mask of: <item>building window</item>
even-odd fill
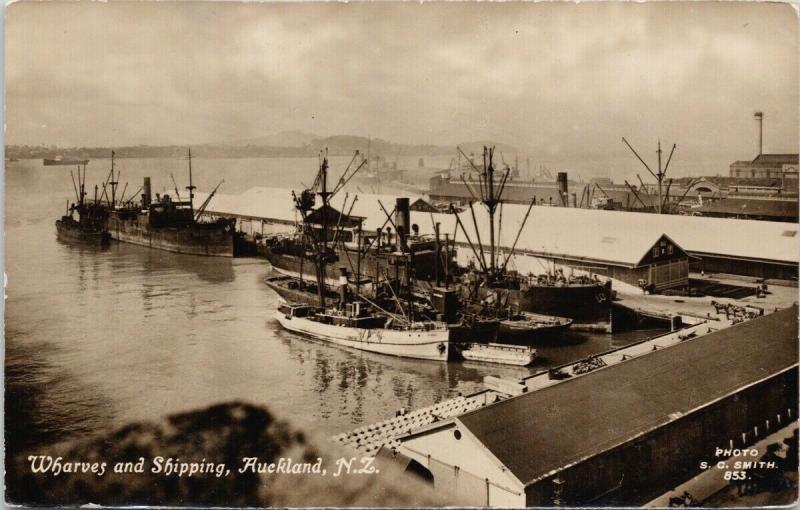
[[[654,257],[658,257],[659,255],[659,248],[658,246],[654,246],[652,250],[652,256]]]
[[[672,255],[673,253],[673,245],[669,244],[667,247],[667,253],[668,255]]]

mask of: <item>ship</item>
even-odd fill
[[[95,186],[95,195],[93,201],[86,201],[85,184],[86,169],[84,165],[83,173],[78,166],[78,179],[76,183],[74,174],[70,172],[76,195],[76,202],[71,204],[67,201],[66,213],[55,223],[58,239],[70,243],[77,243],[104,246],[110,243],[110,235],[106,227],[109,208],[97,196],[99,187]]]
[[[563,331],[570,327],[574,320],[562,317],[539,314],[534,314],[527,312],[520,312],[516,313],[510,312],[507,317],[500,320],[498,336],[503,342],[510,343],[526,343],[535,338],[539,338]]]
[[[306,193],[298,199],[308,201],[304,205],[309,212],[294,234],[269,236],[265,241],[261,251],[276,271],[282,274],[301,277],[314,267],[314,252],[308,249],[306,229],[320,234],[325,223],[327,239],[331,241],[330,248],[340,264],[348,268],[350,274],[368,275],[377,281],[388,272],[394,279],[405,280],[407,271],[412,272],[409,276],[420,282],[427,282],[438,285],[444,281],[445,275],[454,275],[456,267],[456,250],[448,235],[440,236],[438,226],[434,226],[435,233],[432,237],[419,235],[418,227],[411,222],[410,199],[405,197],[397,198],[394,210],[390,212],[384,209],[386,216],[383,226],[372,232],[366,232],[362,227],[365,218],[352,215],[352,207],[346,212],[336,210],[327,203],[315,209],[314,196]],[[338,267],[334,265],[325,265],[325,279],[335,283],[338,278]],[[398,263],[400,253],[409,254],[411,264]],[[365,166],[364,161],[355,171]]]
[[[334,308],[324,308],[303,304],[281,304],[275,313],[275,317],[281,326],[288,331],[330,343],[363,351],[401,357],[427,360],[448,361],[449,332],[445,324],[429,322],[393,323],[393,318],[372,312],[359,301],[347,303],[344,309]]]
[[[484,246],[479,235],[474,244],[470,241],[474,261],[479,266],[463,274],[460,291],[465,299],[477,303],[488,300],[494,303],[495,310],[504,311],[508,306],[517,311],[569,319],[573,328],[611,332],[612,289],[610,280],[603,282],[587,276],[566,276],[561,269],[536,276],[526,276],[507,269],[516,247],[516,241],[509,252],[502,257],[496,243],[495,213],[502,200],[512,170],[507,166],[501,177],[494,175],[493,148],[484,147],[483,164],[481,169],[472,164],[481,184],[477,193],[465,180],[463,184],[471,196],[478,198],[480,203],[487,209],[489,221],[489,235],[488,246]],[[471,238],[451,203],[450,208],[466,239]],[[535,203],[531,200],[517,235],[517,241]],[[474,214],[471,201],[468,208]]]
[[[236,246],[235,220],[220,218],[213,221],[199,221],[202,215],[222,182],[219,183],[201,206],[195,209],[193,200],[195,187],[192,180],[191,150],[188,151],[189,173],[188,200],[182,200],[177,185],[175,185],[175,200],[168,194],[152,196],[150,178],[145,176],[142,188],[143,192],[138,203],[131,199],[114,208],[110,213],[108,221],[108,229],[113,239],[118,241],[176,253],[205,256],[232,257],[236,254]]]
[[[398,296],[394,296],[402,314],[393,313],[361,294],[361,272],[355,275],[356,289],[352,291],[346,268],[341,268],[338,303],[332,303],[326,291],[325,266],[338,260],[329,243],[339,232],[330,232],[328,219],[329,201],[357,171],[346,170],[333,190],[329,190],[327,185],[328,161],[326,156],[321,158],[320,167],[313,187],[306,190],[298,197],[293,193],[296,207],[303,219],[303,249],[313,250],[313,271],[316,277],[316,287],[304,287],[303,279],[298,277],[296,285],[291,285],[292,280],[267,279],[269,287],[294,291],[291,302],[285,299],[291,295],[279,292],[284,301],[275,312],[275,318],[285,330],[333,344],[369,352],[417,359],[447,361],[449,353],[449,330],[443,322],[415,318],[410,298],[403,307]],[[322,199],[321,229],[309,220],[313,209],[315,193]],[[312,295],[319,299],[316,305],[307,304]],[[377,290],[377,279],[372,286]]]
[[[89,163],[89,159],[65,159],[60,156],[56,156],[55,158],[51,159],[47,158],[43,159],[43,166],[84,166]]]

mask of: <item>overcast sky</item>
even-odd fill
[[[284,130],[301,130],[321,135],[344,134],[368,135],[401,142],[445,144],[488,139],[510,143],[537,154],[590,158],[619,152],[624,135],[641,148],[654,149],[656,138],[679,145],[683,158],[718,157],[725,161],[755,155],[757,134],[753,111],[765,111],[765,152],[798,152],[798,20],[791,6],[765,3],[537,4],[322,4],[286,5],[214,3],[22,3],[12,4],[7,10],[6,47],[7,143],[108,146],[134,144],[184,144],[256,137]]]

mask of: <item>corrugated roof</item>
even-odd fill
[[[534,253],[581,258],[627,265],[635,265],[650,247],[664,234],[689,253],[718,254],[731,257],[797,263],[800,252],[798,224],[792,223],[686,216],[541,206],[534,206],[516,248]],[[295,222],[296,216],[289,189],[253,188],[238,196],[216,195],[207,209],[212,212],[235,214]],[[389,213],[394,208],[395,196],[389,195],[360,194],[351,214],[367,218],[363,228],[373,230],[384,224],[385,216],[379,205],[379,199]],[[527,209],[526,205],[504,203],[499,245],[509,250]],[[419,226],[422,234],[433,234],[432,221],[441,223],[441,232],[452,234],[455,230],[455,219],[451,214],[411,212],[411,221]],[[474,207],[482,243],[488,243],[488,215],[482,205],[476,203]],[[459,215],[473,243],[478,244],[471,214],[468,209]],[[339,193],[332,201],[333,206],[341,210],[345,194]],[[459,228],[456,239],[462,242],[466,239]],[[419,197],[408,195],[412,202]]]
[[[797,330],[797,306],[605,368],[594,373],[513,398],[463,415],[459,420],[483,445],[524,483],[529,484],[549,473],[621,444],[645,432],[796,364],[798,357]]]
[[[760,164],[798,164],[799,158],[799,154],[759,154],[751,163]]]

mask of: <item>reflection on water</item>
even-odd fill
[[[397,359],[319,343],[281,331],[271,315],[278,297],[261,282],[267,267],[263,260],[190,257],[115,242],[107,249],[58,243],[53,220],[60,215],[71,184],[58,172],[23,162],[7,180],[7,249],[8,297],[6,311],[6,419],[9,445],[36,446],[72,436],[89,434],[138,419],[156,419],[166,414],[223,401],[240,400],[263,405],[301,426],[330,434],[393,415],[397,409],[423,406],[480,389],[485,375],[518,377],[638,339],[637,335],[617,337],[576,333],[564,341],[538,345],[541,357],[532,368]],[[225,177],[234,189],[268,184],[262,166],[276,165],[268,160],[205,160],[201,166]],[[292,165],[295,177],[314,173],[316,159],[281,161],[281,165]],[[138,173],[153,172],[153,161],[124,160],[126,167],[141,165]]]

